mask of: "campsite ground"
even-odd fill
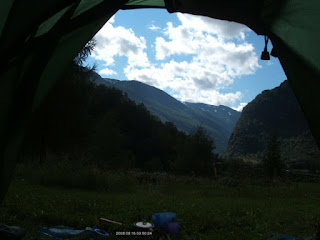
[[[100,225],[100,227],[108,231],[114,237],[108,239],[121,239],[114,236],[115,232],[130,229],[133,223],[145,219],[150,221],[153,213],[171,211],[177,213],[177,221],[181,223],[180,234],[181,239],[205,239],[218,240],[235,239],[239,240],[268,239],[274,236],[285,235],[292,235],[302,239],[313,234],[315,229],[315,225],[320,222],[320,184],[308,182],[295,183],[291,182],[264,185],[257,183],[238,184],[231,186],[222,181],[217,182],[210,180],[202,179],[164,176],[152,178],[148,177],[141,178],[141,173],[134,181],[134,175],[125,175],[109,173],[114,181],[109,183],[108,190],[99,191],[49,185],[40,184],[18,174],[12,183],[5,200],[0,207],[0,222],[9,225],[21,226],[27,230],[27,235],[25,239],[41,239],[40,232],[41,227],[62,225],[82,229],[98,225],[98,218],[103,217],[127,224],[127,226],[109,225]]]

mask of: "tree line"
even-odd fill
[[[139,169],[147,171],[164,171],[199,176],[207,176],[212,175],[212,166],[217,156],[213,153],[215,146],[213,141],[202,127],[198,126],[192,133],[187,134],[178,130],[173,123],[169,122],[164,123],[149,112],[143,104],[137,104],[128,98],[127,94],[117,89],[95,84],[92,78],[94,69],[81,66],[95,45],[89,42],[74,60],[62,78],[58,81],[46,100],[35,112],[28,132],[25,137],[21,154],[21,161],[31,161],[45,164],[53,153],[58,156],[62,154],[67,155],[71,163],[86,165],[95,165],[103,169]],[[54,160],[59,162],[59,157]]]

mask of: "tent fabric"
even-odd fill
[[[316,0],[301,1],[297,0],[282,1],[271,1],[265,7],[262,13],[264,24],[269,30],[273,45],[279,54],[279,59],[304,113],[309,124],[310,129],[319,147],[320,147],[320,116],[317,112],[319,111],[315,105],[318,100],[318,89],[320,89],[320,26],[316,23],[320,22],[320,2]]]
[[[165,8],[165,4],[164,0],[129,0],[125,5],[123,8],[123,9],[138,8]]]
[[[238,22],[246,25],[260,35],[268,35],[278,53],[280,61],[306,116],[315,139],[320,147],[320,130],[318,126],[320,121],[315,104],[318,95],[320,71],[320,41],[319,20],[320,0],[285,0],[281,1],[273,0],[219,0],[215,1],[207,0],[119,0],[115,1],[99,0],[49,0],[45,1],[35,0],[3,0],[0,4],[0,53],[2,57],[0,61],[0,194],[0,203],[8,188],[17,158],[24,132],[33,113],[46,96],[56,81],[62,74],[77,53],[98,31],[113,14],[120,9],[149,8],[163,8],[171,12],[181,12],[206,16],[219,19]]]
[[[319,13],[320,9],[320,2],[317,0],[300,1],[298,0],[282,1],[278,1],[265,7],[262,14],[264,23],[270,30],[268,30],[281,39],[289,48],[311,65],[320,73],[320,57],[319,53],[320,33],[320,25],[318,23],[320,19]],[[277,8],[277,12],[273,10]]]
[[[319,108],[317,105],[318,100],[319,82],[319,72],[310,64],[302,58],[293,52],[290,48],[286,47],[284,43],[279,39],[274,38],[273,45],[278,49],[279,53],[279,60],[283,67],[285,72],[303,111],[308,122],[310,129],[317,144],[320,146],[320,115],[318,114]]]
[[[56,9],[56,13],[45,8],[48,19],[44,18],[44,13],[37,8],[33,9],[34,15],[31,14],[30,21],[34,24],[28,23],[23,24],[19,33],[11,33],[8,26],[16,26],[14,19],[18,22],[21,22],[20,15],[22,7],[19,3],[14,2],[10,13],[9,13],[3,28],[0,40],[1,45],[0,48],[1,56],[8,56],[5,63],[0,66],[1,70],[0,75],[1,106],[0,133],[0,200],[2,200],[7,190],[14,169],[24,132],[27,126],[33,112],[45,97],[57,79],[61,76],[68,65],[85,43],[92,38],[95,34],[105,23],[126,1],[117,1],[115,2],[103,1],[99,4],[87,4],[87,10],[75,16],[76,9],[79,9],[79,1],[75,1],[69,5],[61,4],[57,0],[45,3]],[[59,16],[54,25],[48,24],[49,28],[45,32],[47,33],[34,37],[38,27],[54,15]],[[62,10],[64,14],[57,14]]]

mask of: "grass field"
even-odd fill
[[[98,218],[103,217],[125,223],[127,226],[109,225],[99,225],[111,234],[110,239],[121,239],[115,236],[115,231],[122,231],[130,229],[133,223],[145,219],[151,222],[151,217],[154,213],[170,211],[177,213],[177,220],[180,224],[180,239],[197,239],[224,240],[241,239],[245,240],[256,239],[268,239],[274,236],[283,235],[292,235],[302,239],[314,234],[316,225],[320,222],[320,183],[279,183],[275,185],[249,184],[242,184],[235,186],[227,186],[223,183],[201,179],[173,178],[167,181],[135,182],[128,176],[123,175],[112,183],[113,187],[109,187],[107,191],[87,190],[54,186],[45,186],[17,177],[12,183],[5,200],[0,207],[0,222],[9,225],[21,226],[27,230],[27,235],[25,239],[41,239],[40,231],[41,227],[61,225],[82,229],[98,225]]]

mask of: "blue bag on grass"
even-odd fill
[[[58,239],[68,239],[75,238],[73,239],[88,237],[94,237],[98,235],[96,234],[106,237],[110,235],[106,232],[95,227],[93,228],[86,228],[86,230],[77,230],[73,228],[64,226],[55,226],[53,227],[43,227],[41,230],[42,235],[43,235]]]
[[[175,222],[176,218],[176,213],[170,212],[164,212],[162,213],[157,213],[153,215],[152,216],[152,221],[156,227],[161,227],[167,228],[168,223]]]
[[[277,236],[279,237],[274,237],[270,239],[267,240],[300,240],[300,239],[293,236]]]

